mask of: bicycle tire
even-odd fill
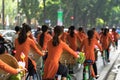
[[[84,66],[83,73],[83,80],[88,80],[89,78],[89,71],[87,71],[87,66],[88,65]],[[89,70],[89,69],[88,68],[88,70]]]
[[[67,76],[67,80],[72,80],[71,76],[68,74]]]
[[[92,78],[91,76],[89,80],[94,80],[93,76]]]
[[[93,78],[92,73],[90,69],[90,65],[88,64],[84,66],[83,73],[83,80],[94,80],[94,76]]]
[[[70,74],[71,78],[71,80],[77,80],[75,76]]]

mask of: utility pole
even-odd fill
[[[4,7],[5,9],[4,4],[4,0],[2,0],[2,21],[3,29],[5,29],[4,22]]]
[[[43,0],[43,4],[44,8],[43,13],[43,22],[45,25],[46,15],[46,0]]]
[[[17,0],[17,14],[19,14],[19,0]]]

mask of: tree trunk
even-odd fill
[[[29,18],[27,18],[27,24],[31,25],[29,24],[31,24],[31,19]]]

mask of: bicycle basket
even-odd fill
[[[66,51],[65,50],[61,56],[60,61],[62,64],[70,65],[74,65],[76,62],[76,58],[73,58],[75,57],[68,52]]]
[[[0,55],[0,59],[6,63],[7,64],[14,68],[18,68],[19,66],[17,60],[12,56],[6,53],[7,54],[2,54]],[[0,80],[10,80],[8,78],[13,74],[10,74],[1,69],[0,70],[0,75],[3,75],[1,76],[0,76]]]

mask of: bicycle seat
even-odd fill
[[[85,60],[85,62],[83,63],[88,64],[92,64],[94,62],[91,60]]]

